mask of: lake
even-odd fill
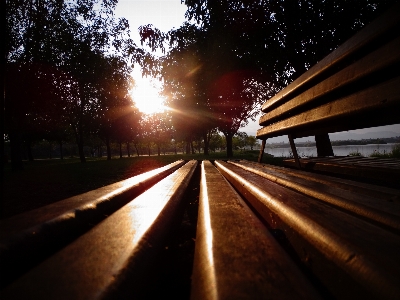
[[[363,156],[367,157],[371,155],[375,151],[382,153],[386,153],[391,152],[393,147],[396,144],[370,144],[368,145],[356,145],[334,146],[332,147],[335,156],[346,156],[353,152],[359,152]],[[268,148],[267,144],[264,152],[272,155],[276,157],[291,157],[291,148]],[[317,152],[316,147],[296,147],[300,157],[317,157]]]

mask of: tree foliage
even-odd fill
[[[321,59],[396,1],[359,0],[350,2],[343,0],[322,1],[300,0],[296,1],[282,0],[264,0],[258,1],[238,0],[232,1],[186,0],[187,9],[186,16],[188,21],[179,28],[164,34],[152,27],[142,28],[142,40],[154,49],[159,48],[165,49],[164,43],[170,47],[170,51],[164,56],[152,63],[153,68],[152,73],[158,75],[164,82],[164,91],[168,98],[168,103],[175,112],[173,119],[176,124],[185,124],[182,129],[188,135],[196,135],[198,129],[204,137],[205,132],[217,128],[224,133],[227,140],[227,154],[232,156],[232,137],[250,119],[255,119],[258,106]]]
[[[6,36],[5,41],[7,68],[17,75],[18,80],[14,79],[8,81],[5,87],[5,106],[8,135],[11,141],[11,152],[19,152],[21,141],[27,141],[27,134],[34,129],[51,132],[63,131],[64,125],[69,125],[76,139],[81,160],[86,161],[83,151],[84,139],[91,134],[100,134],[116,126],[117,120],[128,114],[134,114],[133,103],[128,95],[132,82],[130,78],[130,59],[136,60],[140,58],[142,53],[129,37],[128,22],[124,19],[114,19],[113,13],[118,0],[82,0],[74,1],[52,0],[15,1],[6,1]],[[14,93],[16,83],[21,92]],[[64,124],[60,128],[57,124]]]
[[[262,0],[258,1],[240,0],[229,1],[187,0],[186,22],[180,27],[164,33],[151,25],[140,26],[141,42],[153,51],[161,50],[161,58],[138,47],[130,38],[127,20],[113,18],[113,12],[118,0],[5,0],[6,22],[4,45],[6,59],[5,102],[4,106],[6,133],[11,142],[11,160],[18,163],[22,143],[28,146],[43,138],[61,143],[67,133],[72,133],[78,146],[81,161],[86,161],[83,149],[86,140],[93,136],[100,137],[110,149],[110,142],[127,143],[133,141],[136,148],[146,144],[149,151],[154,144],[159,152],[171,141],[185,141],[187,152],[196,144],[207,152],[221,142],[217,130],[225,135],[228,156],[232,155],[233,138],[248,121],[256,118],[260,105],[351,36],[397,0],[314,1],[308,0]],[[129,96],[131,63],[140,63],[144,75],[157,77],[163,81],[163,93],[171,110],[163,115],[148,116],[140,123],[141,116]]]
[[[215,49],[214,53],[220,58],[228,57],[231,65],[239,60],[237,67],[246,66],[252,69],[260,70],[267,79],[272,80],[281,88],[289,83],[329,53],[381,13],[393,5],[398,0],[359,0],[353,1],[337,0],[323,1],[301,0],[294,1],[284,0],[268,0],[256,1],[240,0],[232,1],[186,0],[185,3],[188,7],[186,15],[188,19],[196,22],[200,28],[208,33],[210,42]]]

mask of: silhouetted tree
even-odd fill
[[[254,147],[258,145],[258,140],[255,138],[256,137],[251,135],[247,137],[246,142],[247,145],[250,146],[250,147],[252,151]]]
[[[54,119],[66,121],[70,124],[78,145],[80,158],[83,163],[86,159],[83,152],[84,136],[89,134],[93,129],[93,121],[97,115],[96,110],[99,106],[99,84],[98,75],[105,72],[98,72],[102,68],[104,56],[119,56],[121,60],[127,61],[133,57],[137,58],[142,54],[129,38],[128,23],[125,19],[115,19],[112,14],[117,2],[113,0],[88,0],[82,1],[38,0],[18,1],[6,1],[7,14],[6,19],[6,33],[5,43],[7,62],[15,65],[22,71],[34,65],[43,65],[48,74],[44,74],[43,67],[39,79],[54,76],[55,72],[63,74],[60,79],[53,79],[53,85],[58,87],[54,103],[64,111]],[[21,115],[13,112],[12,98],[8,97],[6,85],[5,107],[8,118],[7,123],[13,153],[20,152],[20,142],[27,127],[17,125]],[[40,115],[42,108],[38,101],[33,103],[30,107],[29,116]],[[29,84],[26,76],[19,76],[19,84],[22,89]],[[40,122],[45,123],[39,118],[34,119],[35,126]],[[58,125],[53,131],[60,131]],[[128,74],[130,68],[125,68]],[[47,136],[53,135],[49,131]]]
[[[142,28],[142,38],[152,49],[164,47],[162,42],[167,42],[171,48],[170,52],[158,61],[148,55],[152,70],[146,69],[147,73],[160,76],[164,80],[166,93],[170,96],[169,104],[182,115],[188,132],[196,132],[196,124],[201,123],[196,116],[204,117],[205,122],[210,125],[209,129],[217,128],[226,135],[228,156],[232,155],[231,141],[234,134],[249,119],[255,118],[257,104],[263,102],[318,61],[396,1],[351,1],[338,0],[317,2],[308,0],[291,1],[287,0],[277,1],[232,1],[187,0],[183,2],[188,6],[186,16],[189,22],[165,34],[150,26]],[[177,113],[173,120],[179,118]]]

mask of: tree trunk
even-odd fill
[[[53,143],[49,142],[49,158],[52,159],[52,144]]]
[[[85,163],[86,161],[86,159],[84,153],[83,147],[83,143],[81,140],[78,144],[78,150],[81,163]]]
[[[129,158],[130,156],[130,143],[128,142],[126,143],[127,147],[127,154]]]
[[[85,154],[84,156],[83,143],[83,138],[81,134],[79,134],[77,138],[78,153],[81,163],[85,163],[86,161]]]
[[[83,134],[82,123],[81,125],[79,122],[77,130],[74,126],[74,132],[78,148],[78,151],[81,163],[85,163],[86,161],[83,148]]]
[[[122,142],[119,142],[119,155],[121,159],[122,157]]]
[[[107,160],[111,160],[111,151],[110,142],[108,137],[106,137],[106,141],[107,155]]]
[[[14,129],[11,133],[11,130],[9,136],[10,142],[11,162],[12,170],[23,170],[22,155],[21,151],[22,147],[21,138],[20,133],[15,130]]]
[[[209,140],[207,131],[204,135],[204,155],[209,155]]]
[[[139,158],[140,154],[137,144],[134,144],[134,146],[136,150],[137,155]]]
[[[187,141],[186,144],[186,154],[190,154],[190,141]]]
[[[158,144],[157,147],[158,156],[160,156],[161,152],[160,146]]]
[[[191,151],[192,154],[195,154],[195,150],[193,145],[193,141],[191,139],[190,143]]]
[[[32,150],[32,144],[29,140],[28,142],[27,140],[26,145],[28,157],[28,161],[32,162],[33,161],[34,161]]]
[[[100,159],[102,156],[102,146],[98,146],[97,149],[97,154],[99,155],[97,155]]]
[[[227,146],[226,144],[227,148],[226,150],[227,152],[227,157],[229,158],[233,157],[233,140],[232,142],[233,135],[229,134],[225,134],[226,140]]]
[[[59,142],[60,157],[61,161],[63,158],[63,143],[61,139]]]

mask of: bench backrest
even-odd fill
[[[400,4],[396,6],[367,26],[269,100],[265,102],[261,109],[264,114],[260,117],[259,124],[264,127],[257,131],[257,138],[264,140],[268,138],[284,135],[290,135],[295,138],[370,127],[394,124],[400,124]]]

